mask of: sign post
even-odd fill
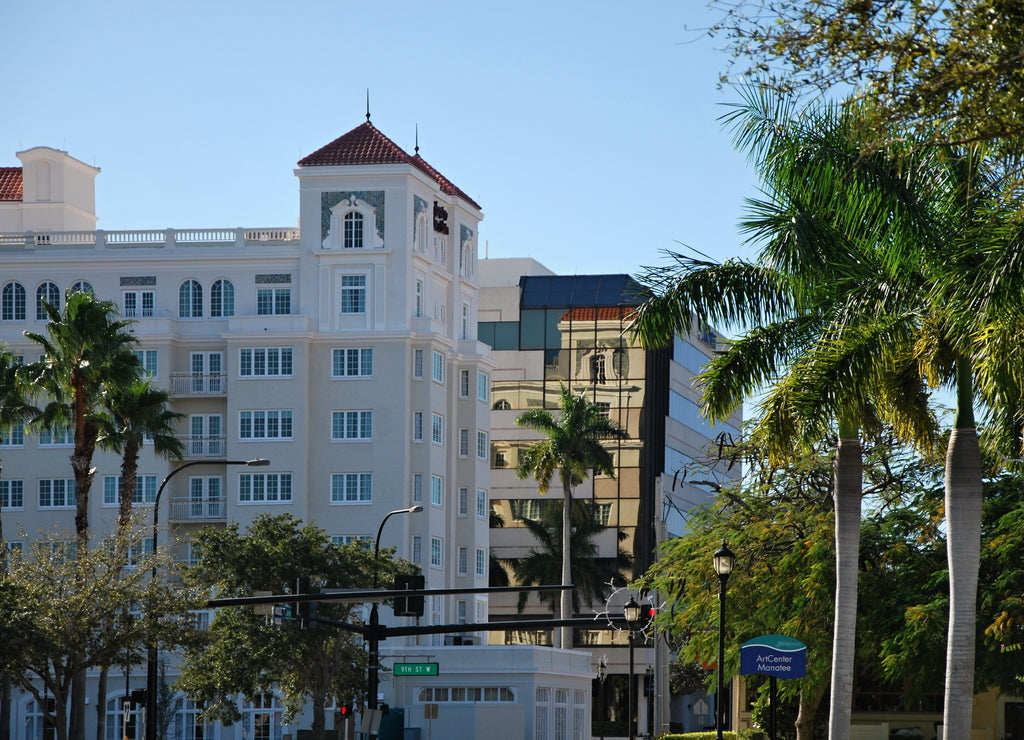
[[[806,645],[800,641],[783,635],[766,635],[749,640],[741,646],[741,674],[746,675],[750,674],[767,675],[770,679],[770,701],[769,734],[770,740],[777,740],[776,730],[777,678],[791,679],[804,677],[806,673]]]

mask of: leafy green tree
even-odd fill
[[[0,670],[11,675],[19,688],[33,695],[45,709],[49,697],[55,704],[47,719],[55,725],[58,740],[68,740],[72,732],[68,711],[74,681],[89,667],[114,665],[126,652],[137,650],[154,628],[144,620],[131,618],[131,613],[151,603],[162,616],[157,626],[163,643],[174,646],[186,642],[192,631],[188,610],[201,606],[196,594],[173,584],[149,578],[150,561],[141,561],[134,567],[125,567],[123,557],[115,548],[107,545],[84,550],[77,547],[75,538],[63,539],[59,534],[34,538],[30,551],[10,560],[7,573],[0,576],[4,608],[0,610]]]
[[[325,738],[325,709],[329,701],[347,703],[364,692],[366,657],[361,637],[322,623],[303,630],[296,622],[277,628],[251,607],[220,608],[201,642],[186,651],[178,686],[191,698],[206,708],[206,716],[229,724],[241,718],[235,703],[236,694],[252,697],[281,688],[288,718],[298,715],[308,696],[313,710],[312,733],[317,740]],[[276,516],[260,515],[243,533],[236,523],[223,529],[203,528],[192,542],[198,561],[188,572],[189,581],[211,591],[215,597],[253,596],[256,592],[294,593],[300,579],[307,579],[313,592],[323,588],[370,588],[378,564],[382,583],[398,573],[413,573],[416,567],[384,551],[376,563],[371,543],[361,541],[335,546],[322,530],[288,515]],[[330,620],[355,624],[360,622],[356,606],[326,601],[319,603],[319,615]]]
[[[680,660],[710,664],[717,650],[718,587],[709,557],[725,539],[738,557],[737,566],[727,585],[726,669],[728,676],[738,672],[739,644],[763,634],[785,634],[805,642],[808,648],[808,672],[805,678],[781,682],[781,694],[798,702],[797,739],[810,740],[815,713],[830,684],[830,646],[833,629],[834,557],[834,514],[829,500],[833,493],[831,461],[827,452],[833,442],[826,440],[815,450],[803,451],[796,447],[787,465],[777,465],[757,447],[746,446],[742,449],[749,463],[745,482],[722,490],[712,505],[696,511],[689,522],[689,533],[664,544],[659,559],[640,584],[657,590],[668,602],[657,618],[659,627],[683,638]],[[870,441],[865,450],[865,478],[873,498],[880,503],[877,516],[887,516],[883,502],[916,495],[935,487],[935,464],[930,472],[889,437]],[[886,560],[888,551],[902,550],[905,532],[885,529],[892,537],[868,539],[863,556],[872,561]],[[896,620],[917,593],[907,588],[911,594],[888,601],[869,600],[870,611],[885,610]],[[934,522],[927,512],[912,515],[921,529],[934,532]],[[888,573],[892,591],[902,582],[893,570],[883,566],[878,573]],[[880,651],[879,643],[862,640],[862,651]]]
[[[918,129],[915,134],[939,141],[961,143],[999,139],[1006,147],[1019,152],[1024,133],[1024,68],[1021,64],[1020,30],[1024,25],[1024,7],[1004,0],[855,0],[738,0],[712,0],[711,5],[724,13],[708,33],[725,39],[725,45],[741,66],[740,76],[761,75],[775,88],[813,94],[854,88],[874,102],[877,116],[876,137],[885,142],[894,131]]]
[[[175,434],[174,422],[185,415],[170,410],[170,394],[165,390],[153,387],[149,379],[139,378],[126,385],[106,388],[104,404],[109,415],[98,417],[99,431],[97,443],[100,447],[112,450],[122,455],[118,526],[123,529],[129,525],[136,487],[139,455],[144,441],[151,441],[158,456],[180,460],[184,452],[184,445]]]
[[[572,592],[573,613],[580,613],[582,603],[592,604],[604,601],[613,580],[622,580],[633,565],[632,555],[619,548],[615,557],[598,557],[598,550],[593,540],[596,535],[607,529],[596,517],[592,506],[587,502],[576,501],[573,505],[570,545],[570,556],[575,588]],[[541,520],[520,517],[521,521],[537,541],[539,548],[532,548],[527,556],[508,561],[518,584],[526,586],[551,584],[560,578],[562,563],[562,541],[561,537],[562,509],[561,505],[545,507]],[[540,592],[539,599],[550,606],[553,613],[557,612],[559,597],[555,592]],[[521,592],[517,605],[521,613],[525,607],[529,592]]]
[[[561,481],[563,493],[561,542],[571,542],[571,530],[572,494],[574,487],[582,483],[591,471],[614,477],[615,470],[614,458],[604,444],[605,440],[627,438],[627,433],[601,413],[599,407],[587,399],[585,393],[575,395],[563,385],[560,395],[560,412],[557,416],[542,408],[530,409],[517,416],[516,425],[539,432],[545,437],[523,449],[516,472],[521,480],[531,476],[537,481],[540,494],[546,493],[556,473]],[[572,585],[571,547],[562,547],[561,586]],[[570,592],[564,589],[561,593],[559,615],[563,618],[570,618],[572,606]],[[567,626],[557,631],[556,647],[571,648],[572,630]]]

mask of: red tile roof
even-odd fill
[[[572,308],[565,312],[561,317],[562,321],[570,320],[575,321],[604,321],[631,318],[633,313],[638,309],[634,306],[617,306],[615,307],[578,307]]]
[[[21,202],[23,199],[23,179],[21,167],[0,167],[0,201],[10,201]]]
[[[408,164],[421,170],[433,179],[444,194],[460,197],[476,208],[481,208],[475,201],[441,174],[418,155],[410,156],[371,123],[367,121],[297,162],[300,167],[390,164]]]

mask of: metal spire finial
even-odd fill
[[[368,123],[371,117],[370,110],[369,88],[367,88],[366,95],[366,119]]]
[[[417,156],[419,154],[418,133],[418,122],[415,126],[415,147],[414,151]]]

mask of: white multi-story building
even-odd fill
[[[386,512],[420,504],[423,512],[389,519],[380,542],[422,566],[429,588],[487,586],[490,372],[489,349],[475,339],[478,304],[477,247],[481,207],[419,156],[407,154],[368,121],[297,163],[301,227],[163,229],[147,231],[96,230],[94,183],[99,170],[47,146],[17,153],[21,166],[0,168],[0,342],[29,362],[39,351],[22,333],[46,331],[41,301],[62,302],[67,290],[84,287],[117,304],[123,316],[134,319],[140,357],[156,384],[174,392],[173,409],[187,416],[179,428],[188,461],[266,458],[271,464],[256,468],[197,465],[171,478],[160,502],[161,544],[170,541],[178,558],[189,558],[189,537],[200,525],[238,521],[243,527],[260,513],[288,513],[319,526],[337,540],[374,536]],[[2,525],[10,547],[19,547],[18,537],[61,526],[73,531],[74,494],[69,435],[15,429],[0,435]],[[97,537],[109,532],[116,518],[119,459],[99,452],[89,518]],[[487,599],[483,596],[428,596],[424,624],[486,620]],[[139,508],[153,503],[158,484],[175,466],[146,450],[140,462]],[[443,636],[424,636],[421,645],[443,642]],[[407,623],[387,615],[388,624]]]

